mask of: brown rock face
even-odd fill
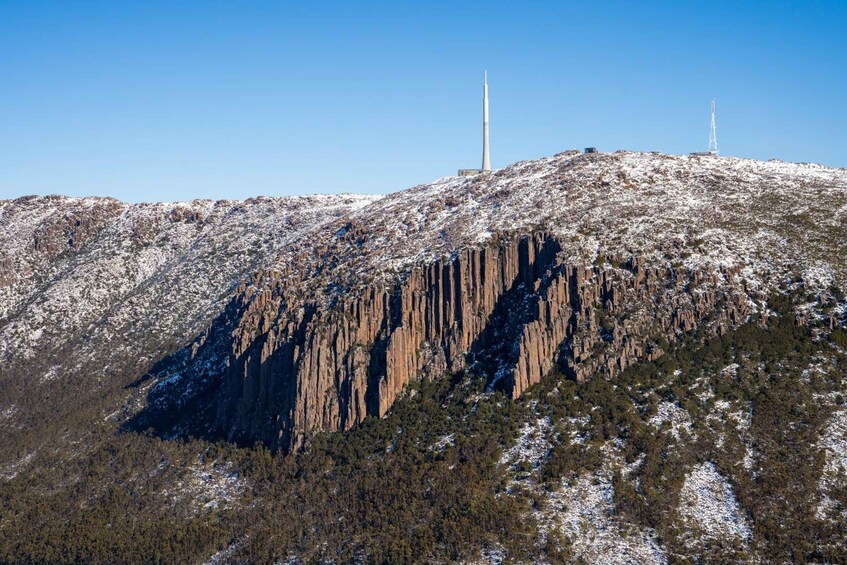
[[[636,257],[626,258],[619,266],[570,264],[565,261],[560,242],[542,233],[497,241],[483,248],[459,250],[449,261],[418,266],[393,287],[367,287],[360,291],[339,293],[327,302],[303,295],[303,287],[282,274],[260,274],[238,297],[203,339],[192,347],[184,366],[221,367],[218,373],[183,380],[181,406],[200,401],[190,412],[204,417],[191,425],[245,442],[262,441],[282,450],[299,447],[312,432],[349,429],[369,415],[382,417],[411,379],[436,377],[466,368],[486,374],[492,383],[516,397],[555,367],[580,382],[594,374],[610,377],[639,360],[662,355],[658,344],[699,328],[717,334],[741,322],[747,314],[747,296],[736,286],[734,272],[690,272],[681,267],[646,265]],[[165,381],[157,401],[174,411],[167,398],[177,396]]]
[[[99,202],[84,215],[78,214],[71,210],[63,214],[55,214],[41,224],[33,236],[33,247],[37,252],[53,257],[65,251],[75,252],[96,235],[103,226],[113,218],[122,212],[122,204],[116,201],[105,199]]]
[[[13,260],[4,253],[0,253],[0,289],[11,285],[18,281]]]

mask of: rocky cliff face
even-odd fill
[[[221,366],[221,374],[205,383],[212,389],[202,389],[204,401],[187,411],[173,401],[191,402],[191,395],[199,396],[198,379],[178,372],[152,392],[160,411],[190,413],[191,427],[243,441],[261,440],[284,449],[300,446],[311,432],[346,430],[370,415],[382,417],[412,378],[440,378],[448,373],[470,368],[488,375],[492,386],[502,386],[514,398],[555,368],[580,381],[594,375],[610,377],[641,359],[654,359],[662,354],[661,345],[699,328],[707,335],[725,331],[746,319],[749,301],[733,270],[693,270],[645,265],[643,260],[630,256],[621,267],[569,263],[559,240],[545,233],[504,238],[481,247],[461,250],[448,260],[417,266],[394,286],[373,286],[339,296],[327,305],[299,296],[299,287],[274,274],[244,288],[232,312],[241,312],[235,325],[229,316],[216,322],[227,329],[215,337],[231,344],[221,364],[222,344],[204,338],[192,347],[189,358],[181,360],[180,371],[193,366]]]

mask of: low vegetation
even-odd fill
[[[807,327],[795,325],[787,302],[771,305],[778,312],[765,327],[754,320],[734,331],[709,340],[695,334],[671,347],[657,361],[635,365],[611,381],[596,378],[581,385],[553,373],[515,402],[487,388],[483,379],[470,373],[413,384],[384,419],[370,419],[350,432],[317,436],[303,452],[283,456],[260,446],[247,449],[220,442],[166,440],[147,433],[116,433],[117,424],[84,427],[85,418],[65,420],[16,473],[9,466],[0,482],[0,562],[110,562],[203,562],[222,550],[227,560],[255,562],[306,561],[390,563],[476,559],[482,550],[525,563],[545,556],[553,561],[579,559],[567,534],[539,526],[538,512],[555,513],[546,501],[550,493],[576,477],[607,471],[612,476],[614,520],[654,534],[671,562],[721,562],[756,558],[766,562],[837,562],[847,554],[847,488],[829,488],[829,506],[822,507],[821,478],[826,457],[818,444],[834,411],[842,408],[847,367],[840,330],[817,337]],[[687,472],[709,462],[730,485],[751,535],[748,539],[699,539],[677,509]],[[538,466],[530,461],[506,462],[503,453],[518,442],[521,428],[539,421],[551,423],[540,433],[548,447]],[[27,445],[4,444],[3,454],[26,455]],[[682,424],[659,417],[670,406],[685,418]]]

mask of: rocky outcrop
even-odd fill
[[[662,354],[660,345],[701,327],[706,333],[722,333],[747,317],[747,295],[735,284],[735,271],[692,271],[670,265],[650,265],[633,256],[617,264],[569,264],[560,241],[542,232],[527,236],[497,238],[484,247],[463,249],[448,260],[419,265],[394,285],[371,286],[359,291],[333,294],[327,302],[303,295],[303,281],[287,272],[261,273],[242,288],[238,297],[216,324],[221,327],[190,348],[190,358],[169,373],[179,375],[189,366],[221,367],[219,374],[180,378],[180,392],[169,386],[154,390],[154,402],[162,410],[190,413],[194,428],[250,443],[259,440],[281,449],[297,448],[315,431],[347,430],[369,415],[382,417],[411,379],[435,378],[467,368],[487,375],[491,383],[516,398],[554,368],[581,382],[593,374],[611,377],[640,359],[654,359]],[[334,264],[331,255],[318,254],[324,264]],[[305,272],[321,272],[320,265],[310,265]],[[177,410],[173,399],[181,399]]]
[[[13,285],[18,280],[18,276],[16,272],[14,263],[11,257],[10,257],[4,253],[0,253],[0,288],[2,288]]]
[[[88,209],[68,210],[63,213],[55,213],[40,224],[33,234],[33,246],[36,252],[53,257],[65,251],[77,251],[86,243],[95,237],[104,226],[122,212],[124,207],[120,202],[109,199],[101,199]]]

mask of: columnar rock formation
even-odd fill
[[[514,398],[555,368],[580,381],[593,374],[610,377],[638,360],[661,356],[660,341],[669,342],[701,326],[708,333],[720,332],[746,319],[747,296],[734,281],[734,271],[702,272],[680,268],[647,266],[639,258],[629,257],[621,266],[568,264],[558,239],[541,233],[499,240],[483,247],[462,249],[447,261],[419,265],[394,286],[372,286],[323,302],[302,297],[302,288],[278,273],[263,274],[244,288],[225,316],[210,330],[217,338],[204,336],[169,379],[152,394],[162,411],[175,410],[174,399],[189,406],[193,428],[248,442],[259,440],[284,449],[300,446],[310,433],[348,429],[370,415],[383,416],[411,379],[436,378],[467,368],[486,374],[493,386],[500,386]],[[182,371],[191,366],[220,367],[220,373],[185,379]]]

